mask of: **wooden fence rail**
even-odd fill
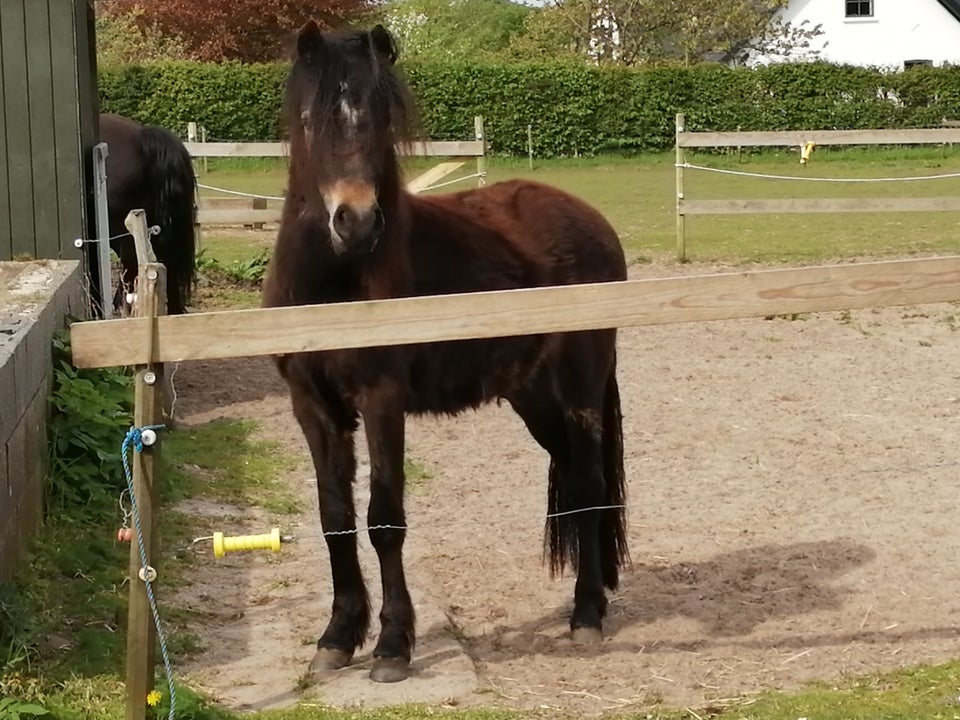
[[[250,356],[606,328],[916,304],[960,300],[960,255],[932,258],[601,283],[358,302],[212,312],[160,317],[154,322],[139,318],[83,322],[71,325],[72,360],[78,367],[97,367]]]
[[[762,199],[688,200],[684,187],[686,160],[684,149],[756,146],[781,146],[802,148],[811,143],[815,145],[910,145],[960,143],[960,126],[922,129],[763,131],[757,132],[686,132],[684,115],[676,115],[676,227],[678,260],[687,260],[685,217],[694,215],[879,212],[917,212],[960,211],[960,197],[866,198]]]

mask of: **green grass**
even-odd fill
[[[214,501],[243,506],[257,505],[275,514],[292,514],[302,511],[298,503],[280,478],[297,468],[300,460],[275,441],[258,439],[255,435],[259,425],[255,421],[218,419],[203,425],[183,428],[171,435],[164,448],[167,501],[200,497]]]
[[[951,212],[915,213],[875,213],[707,216],[689,217],[686,223],[688,256],[694,260],[734,263],[812,263],[846,258],[904,256],[921,253],[954,252],[958,246],[956,231],[960,213]],[[676,251],[675,182],[674,157],[671,153],[634,158],[612,157],[535,160],[532,172],[525,158],[489,158],[488,183],[515,177],[536,179],[561,187],[587,200],[604,213],[618,231],[632,263],[655,259],[673,260]],[[960,148],[816,148],[809,164],[801,167],[797,149],[744,152],[738,161],[736,152],[687,152],[688,163],[765,174],[843,178],[932,175],[960,172]],[[685,194],[688,199],[940,196],[960,196],[960,178],[902,183],[820,183],[743,178],[690,169],[685,171]],[[203,183],[251,192],[281,194],[286,179],[281,163],[264,161],[255,172],[230,166],[200,176]],[[242,237],[219,233],[208,241],[212,253],[221,254],[228,261],[272,241],[273,233],[265,232]],[[433,164],[428,158],[408,161],[415,174]],[[457,174],[463,176],[476,171],[472,160]],[[474,179],[441,190],[456,190],[474,185]]]
[[[127,592],[126,578],[130,547],[115,538],[121,519],[114,499],[109,507],[89,509],[81,523],[64,514],[48,517],[43,534],[31,547],[27,566],[14,586],[0,588],[0,695],[43,703],[58,718],[123,718],[123,669]],[[247,506],[256,505],[275,515],[287,515],[301,511],[299,504],[279,478],[297,468],[299,461],[280,444],[257,437],[258,425],[252,421],[219,420],[166,433],[161,443],[161,499],[165,507],[159,514],[162,563],[157,563],[163,585],[169,588],[183,582],[190,562],[189,544],[201,529],[196,520],[169,508],[174,502],[188,497]],[[172,632],[168,646],[175,658],[198,650],[198,638],[183,632]],[[176,627],[186,614],[161,604],[161,612],[168,627]],[[184,712],[177,717],[215,718],[228,716],[204,712],[198,715]],[[201,706],[199,699],[185,691],[186,708]]]

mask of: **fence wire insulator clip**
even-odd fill
[[[141,567],[138,573],[138,577],[145,582],[154,582],[158,576],[156,571],[153,567],[148,565],[149,566]]]

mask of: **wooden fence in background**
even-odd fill
[[[688,200],[684,188],[684,171],[687,166],[685,148],[715,148],[761,146],[779,146],[804,148],[810,142],[816,146],[841,145],[904,145],[960,143],[960,127],[946,127],[926,129],[772,131],[744,132],[686,132],[684,115],[676,115],[676,230],[678,259],[686,261],[686,215],[761,214],[960,211],[960,197],[846,198]]]
[[[410,148],[397,148],[401,155],[421,157],[448,158],[407,183],[408,192],[419,193],[461,168],[473,157],[476,161],[476,175],[478,185],[485,185],[487,144],[484,133],[483,118],[477,115],[474,126],[475,140],[461,141],[431,141],[414,143]],[[225,225],[250,225],[262,227],[263,223],[279,223],[282,206],[282,200],[263,197],[208,197],[199,197],[197,222],[200,226]],[[286,143],[246,143],[197,141],[198,137],[205,137],[205,132],[194,123],[189,123],[188,140],[184,145],[194,159],[250,157],[256,158],[287,157],[289,151]]]

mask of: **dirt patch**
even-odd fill
[[[622,329],[619,354],[629,492],[630,545],[634,563],[612,599],[604,644],[586,652],[565,640],[573,578],[550,579],[540,560],[547,458],[509,409],[492,406],[451,419],[411,419],[408,432],[409,453],[433,476],[410,489],[406,556],[412,593],[432,614],[418,626],[421,642],[411,682],[364,689],[362,667],[343,674],[355,687],[335,678],[305,696],[334,704],[416,701],[596,712],[657,702],[695,707],[766,688],[790,688],[803,681],[956,657],[960,628],[956,486],[960,452],[960,305],[951,304],[781,318]],[[200,564],[176,603],[199,608],[215,598],[215,612],[192,628],[206,649],[182,663],[180,673],[237,708],[296,702],[298,684],[328,615],[330,578],[315,509],[283,527],[302,539],[278,556],[242,556]],[[262,420],[267,435],[288,442],[307,458],[284,388],[266,359],[182,364],[178,371],[179,412],[185,425],[229,415]],[[260,532],[267,519],[253,509],[231,508],[229,532]],[[634,277],[721,271],[723,267],[635,267]],[[380,588],[373,549],[363,537],[360,548],[372,596]],[[314,508],[314,475],[310,469],[287,478]],[[464,652],[472,667],[439,664],[436,653],[453,658]],[[366,465],[362,463],[357,493],[366,496]]]

